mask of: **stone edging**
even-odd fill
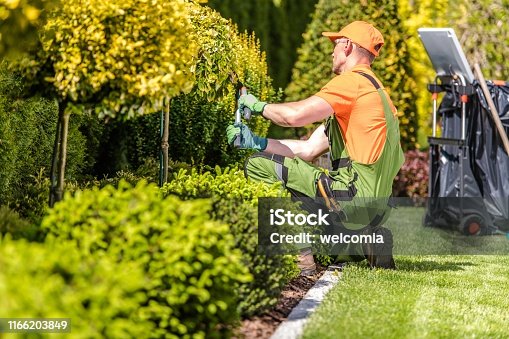
[[[329,266],[329,267],[320,278],[299,303],[291,312],[286,320],[280,324],[270,339],[294,339],[298,338],[302,335],[304,327],[311,314],[318,306],[322,301],[329,290],[339,281],[341,274],[341,266]]]

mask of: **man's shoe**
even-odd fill
[[[371,268],[397,269],[393,257],[393,237],[392,232],[388,229],[384,227],[369,227],[361,233],[364,234],[370,235],[374,234],[376,239],[378,235],[382,235],[383,239],[383,243],[373,243],[363,244],[363,250],[366,258]]]
[[[306,248],[301,250],[299,255],[298,256],[298,261],[297,265],[300,270],[301,270],[300,275],[304,276],[308,276],[312,275],[317,272],[316,271],[316,266],[312,252],[310,248]]]

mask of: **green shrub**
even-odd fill
[[[285,87],[290,78],[291,70],[296,58],[296,50],[301,42],[303,32],[315,5],[318,0],[303,0],[299,1],[285,0],[209,0],[207,5],[219,11],[224,17],[232,19],[239,27],[241,31],[247,30],[256,33],[261,42],[261,49],[267,52],[267,56],[270,74],[277,87]]]
[[[17,211],[24,217],[31,221],[32,224],[39,225],[43,217],[46,213],[48,209],[48,200],[50,188],[50,181],[45,173],[44,168],[41,168],[37,175],[31,175],[27,178],[24,181],[17,189],[12,192],[8,202],[9,207]]]
[[[231,232],[235,238],[235,246],[240,249],[243,255],[243,262],[255,279],[239,286],[240,296],[239,310],[243,316],[258,314],[275,305],[282,289],[289,281],[299,273],[293,256],[272,256],[260,255],[256,252],[258,247],[257,210],[258,197],[277,197],[286,196],[281,185],[277,184],[270,186],[264,183],[246,181],[243,172],[227,168],[223,170],[216,166],[215,173],[207,172],[201,174],[193,170],[189,173],[184,170],[174,174],[173,179],[162,187],[164,195],[175,194],[184,199],[190,199],[212,197],[214,208],[209,212],[213,218],[229,225]]]
[[[10,234],[13,239],[20,239],[22,238],[30,240],[40,240],[41,238],[38,227],[26,220],[20,217],[18,213],[12,210],[6,206],[0,206],[0,235]]]
[[[140,305],[146,304],[147,296],[144,290],[148,281],[137,262],[120,262],[114,258],[106,256],[91,256],[78,252],[73,242],[48,241],[44,244],[30,243],[23,241],[13,241],[8,237],[0,238],[0,305],[0,317],[19,318],[60,318],[71,318],[71,330],[74,337],[81,338],[99,338],[144,337],[154,329],[153,325],[141,316]]]
[[[117,189],[110,186],[103,188],[76,192],[73,197],[68,196],[55,206],[43,221],[43,228],[63,240],[72,239],[81,253],[114,258],[119,262],[137,262],[143,267],[147,280],[145,287],[148,299],[139,309],[142,318],[154,322],[156,329],[144,336],[177,338],[202,337],[222,337],[237,318],[235,285],[250,280],[250,275],[240,262],[240,251],[233,248],[233,239],[225,224],[210,220],[211,202],[204,200],[183,202],[175,197],[162,198],[158,187],[141,182],[134,188],[122,180]]]
[[[19,211],[22,216],[37,219],[42,215],[38,198],[33,196],[33,192],[35,177],[48,177],[53,149],[58,112],[57,103],[53,100],[38,96],[26,96],[23,79],[19,76],[6,70],[6,66],[2,63],[0,67],[0,203],[7,205]],[[91,152],[89,135],[85,136],[81,131],[86,129],[85,123],[91,123],[87,117],[83,116],[76,119],[71,119],[68,143],[67,178],[79,178],[86,169],[90,167],[93,160],[88,158]],[[37,200],[36,205],[32,206],[25,200],[32,199]]]

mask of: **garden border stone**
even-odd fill
[[[277,329],[269,339],[293,339],[298,338],[302,335],[304,327],[311,315],[322,301],[330,289],[340,281],[342,266],[330,265],[322,276],[308,292],[295,308],[291,312],[286,320],[279,325]]]

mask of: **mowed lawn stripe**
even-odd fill
[[[304,338],[441,338],[475,337],[509,338],[509,258],[505,256],[400,256],[395,259],[398,266],[398,271],[369,270],[364,263],[346,266],[341,280],[330,292],[323,303],[312,316],[304,332]]]

